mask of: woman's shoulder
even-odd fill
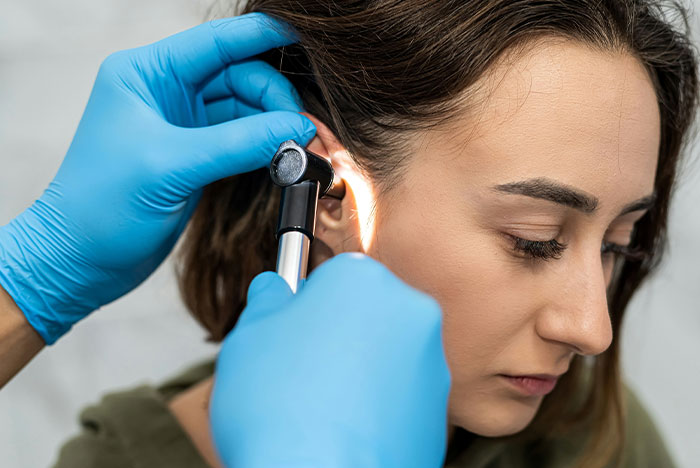
[[[583,430],[566,436],[557,437],[543,444],[523,441],[517,437],[513,438],[493,438],[477,437],[457,456],[445,466],[451,468],[533,468],[574,466],[581,455],[589,433]],[[622,458],[616,468],[672,468],[676,466],[651,415],[631,386],[625,383],[623,394],[626,403],[625,422],[625,443],[622,450]]]
[[[624,408],[624,428],[625,434],[619,463],[611,462],[607,468],[672,468],[676,466],[668,450],[663,437],[647,407],[643,403],[634,389],[629,383],[623,381],[622,395]],[[584,446],[585,437],[575,438],[564,445],[569,447]]]
[[[624,425],[625,435],[619,463],[611,462],[607,468],[672,468],[676,466],[668,450],[662,435],[649,411],[630,384],[623,381],[622,395],[624,407]],[[585,446],[584,442],[588,434],[584,435],[580,434],[571,440],[561,442],[563,450],[559,453],[564,459],[568,459],[566,455],[580,454],[579,448]]]
[[[626,439],[621,466],[626,467],[672,467],[677,466],[669,452],[663,437],[654,419],[637,394],[629,384],[625,384],[626,420],[625,435]]]
[[[79,417],[80,433],[64,444],[60,451],[54,468],[100,468],[148,466],[152,468],[207,467],[202,459],[168,407],[168,401],[177,394],[211,375],[214,364],[209,361],[192,367],[157,387],[146,385],[107,394],[97,404],[89,406],[82,410]]]

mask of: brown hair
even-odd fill
[[[647,69],[657,95],[661,120],[659,162],[655,182],[658,203],[637,222],[631,245],[649,253],[642,261],[619,260],[608,294],[614,337],[619,337],[624,310],[641,283],[658,265],[666,245],[667,216],[679,157],[689,134],[698,99],[696,52],[688,40],[688,16],[682,5],[672,2],[637,0],[385,0],[363,1],[281,0],[251,0],[235,13],[264,12],[293,26],[301,40],[296,44],[270,51],[259,56],[285,74],[299,91],[306,109],[327,125],[382,191],[401,173],[406,132],[430,128],[446,122],[469,104],[469,92],[506,52],[517,51],[539,37],[554,36],[578,41],[602,51],[625,52],[635,56]],[[231,330],[244,306],[247,286],[257,273],[274,269],[276,246],[274,232],[279,194],[270,182],[265,169],[219,181],[207,187],[189,225],[181,253],[180,286],[185,303],[215,340],[220,340]],[[571,405],[572,395],[579,393],[587,361],[578,355],[554,391],[545,399],[534,421],[519,437],[531,440],[533,453],[550,439],[591,422],[589,444],[580,466],[601,466],[618,457],[624,441],[624,415],[619,366],[619,339],[614,339],[610,349],[591,360],[590,384],[582,405]]]

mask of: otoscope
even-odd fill
[[[324,158],[302,147],[293,140],[287,140],[280,145],[271,162],[270,175],[273,182],[282,188],[277,231],[276,236],[279,242],[276,272],[285,279],[294,294],[301,287],[306,279],[310,245],[314,238],[318,198],[329,197],[341,200],[345,194],[345,185],[342,179],[337,177],[330,162]]]

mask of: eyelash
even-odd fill
[[[509,236],[514,242],[513,246],[515,250],[525,254],[532,259],[540,259],[544,260],[555,259],[560,259],[562,252],[566,249],[567,244],[558,242],[555,238],[547,241],[534,241],[510,235]]]
[[[534,241],[510,235],[508,235],[513,241],[515,250],[525,254],[532,259],[540,259],[544,260],[557,259],[561,258],[561,255],[567,247],[567,243],[561,243],[554,239],[546,241]],[[648,257],[648,253],[644,252],[639,249],[608,242],[603,242],[601,249],[601,254],[610,253],[624,257],[627,261],[641,261]]]

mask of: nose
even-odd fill
[[[588,355],[596,355],[605,351],[611,344],[613,335],[606,294],[607,282],[599,248],[597,249],[587,249],[587,253],[578,255],[572,253],[565,272],[553,279],[545,299],[545,305],[536,318],[536,331],[543,339],[564,344],[577,354]]]

